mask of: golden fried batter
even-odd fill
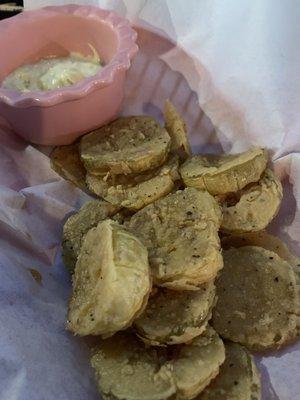
[[[131,232],[135,233],[148,249],[149,253],[149,260],[154,280],[157,285],[164,286],[176,290],[197,290],[201,284],[212,280],[222,267],[222,259],[218,234],[221,218],[220,208],[215,200],[208,192],[198,191],[193,188],[188,188],[183,191],[176,192],[154,202],[136,213],[126,225]]]
[[[150,297],[145,311],[134,323],[138,336],[151,345],[160,345],[185,343],[200,335],[204,331],[211,316],[211,312],[215,302],[215,287],[212,281],[200,286],[199,290],[195,291],[174,291],[162,288],[159,288],[155,294]]]
[[[146,116],[134,116],[130,117],[123,117],[88,134],[82,137],[80,145],[80,152],[81,158],[86,168],[90,173],[95,174],[104,175],[109,172],[114,175],[119,174],[124,174],[139,173],[157,167],[162,164],[167,158],[170,147],[171,141],[170,137],[166,130],[159,125],[154,118]]]
[[[190,186],[199,189],[205,189],[210,193],[214,195],[224,194],[237,191],[244,188],[247,184],[258,181],[266,167],[268,157],[267,152],[263,149],[255,147],[243,153],[231,155],[196,155],[187,160],[180,168],[180,172],[183,180],[186,186]]]
[[[71,182],[82,190],[88,192],[87,186],[85,181],[86,171],[80,159],[78,147],[78,143],[69,145],[61,146],[55,148],[50,155],[51,165],[52,169],[65,179]]]
[[[171,151],[179,156],[181,160],[186,160],[186,158],[192,155],[191,149],[188,138],[187,133],[186,123],[169,100],[168,99],[165,103],[164,111],[165,127],[169,134],[171,138]]]
[[[109,202],[117,206],[124,207],[136,211],[171,192],[174,187],[174,182],[179,179],[178,166],[178,156],[172,156],[164,165],[153,170],[150,170],[140,174],[122,175],[101,177],[96,175],[88,174],[86,179],[89,189],[98,196],[102,197]]]
[[[132,234],[128,232],[119,224],[111,220],[102,221],[94,228],[90,229],[84,238],[79,254],[73,277],[73,293],[69,304],[68,321],[68,329],[78,335],[101,335],[105,337],[112,335],[116,332],[130,326],[132,322],[144,309],[151,289],[151,283],[147,250],[139,240]]]
[[[102,200],[93,200],[84,204],[78,212],[70,216],[65,223],[63,229],[63,233],[62,246],[63,250],[62,254],[63,260],[70,273],[73,273],[84,235],[93,227],[94,227],[101,221],[114,215],[118,212],[119,208],[118,208],[107,202]]]
[[[169,399],[178,400],[191,399],[201,392],[219,372],[219,367],[224,361],[225,353],[223,344],[221,340],[211,327],[203,335],[195,339],[189,345],[175,346],[168,348],[147,348],[135,337],[129,333],[119,333],[111,338],[102,342],[93,352],[91,363],[95,371],[98,387],[103,398],[114,400],[118,399],[127,400],[165,400]]]
[[[269,348],[276,348],[288,341],[296,335],[297,319],[299,312],[299,292],[296,284],[295,275],[291,266],[274,252],[255,246],[244,246],[236,249],[232,248],[223,252],[224,266],[219,278],[216,282],[218,301],[213,313],[213,326],[220,335],[235,342],[239,342],[249,348],[257,350]]]
[[[253,358],[245,348],[235,343],[226,342],[225,351],[226,356],[224,364],[221,366],[219,375],[212,382],[195,400],[261,400],[261,394],[260,375]]]
[[[248,188],[243,189],[240,194],[241,197],[235,205],[227,205],[225,201],[223,208],[223,219],[220,229],[228,233],[238,233],[264,230],[266,227],[277,214],[280,206],[283,194],[282,190],[282,186],[279,180],[271,170],[267,169],[257,184],[252,185]]]

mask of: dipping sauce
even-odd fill
[[[85,78],[95,75],[102,67],[99,57],[94,51],[94,56],[86,57],[76,53],[71,53],[70,56],[64,57],[43,59],[33,64],[27,64],[20,67],[11,72],[3,81],[1,87],[22,92],[36,91],[47,91],[72,85]]]

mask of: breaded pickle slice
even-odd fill
[[[236,249],[232,248],[223,252],[224,267],[220,276],[216,282],[218,300],[213,312],[213,326],[220,335],[235,342],[239,342],[249,348],[256,350],[279,347],[294,337],[296,333],[297,319],[296,315],[299,311],[299,295],[293,270],[290,264],[271,251],[255,246],[244,246]]]
[[[130,333],[119,333],[101,343],[93,352],[91,363],[95,371],[98,386],[102,397],[113,400],[120,399],[140,400],[191,399],[197,395],[219,372],[219,367],[224,361],[225,355],[224,346],[221,340],[211,327],[203,335],[195,339],[189,345],[175,346],[168,348],[145,347],[143,343]]]
[[[81,161],[79,154],[78,143],[69,145],[61,146],[54,148],[50,155],[51,165],[52,169],[65,179],[71,182],[78,187],[84,191],[88,191],[85,180],[86,171]]]
[[[171,138],[171,151],[179,156],[181,160],[186,160],[192,153],[190,145],[187,134],[187,129],[186,124],[184,120],[175,108],[173,104],[168,100],[165,103],[164,111],[165,127]]]
[[[202,335],[197,337],[190,343],[181,347],[179,354],[175,359],[173,363],[173,371],[177,388],[177,399],[192,399],[198,394],[218,375],[220,368],[225,359],[225,350],[223,342],[214,330],[209,325],[206,330]]]
[[[102,127],[82,137],[80,145],[80,150],[81,158],[87,170],[94,174],[104,175],[108,172],[115,174],[122,174],[139,173],[156,167],[162,164],[166,159],[170,148],[171,142],[170,136],[165,129],[161,127],[157,121],[153,118],[148,116],[134,116],[130,117],[122,117],[109,124]]]
[[[73,273],[84,235],[93,227],[97,226],[99,222],[114,215],[118,212],[119,208],[118,208],[107,202],[102,200],[93,200],[84,204],[78,212],[70,216],[65,223],[63,229],[62,249],[63,248],[62,254],[63,260],[70,273]]]
[[[128,332],[119,332],[112,337],[105,340],[92,351],[91,364],[94,369],[97,383],[102,398],[114,400],[120,399],[125,400],[139,400],[143,399],[152,400],[156,400],[173,399],[176,392],[176,387],[170,366],[165,359],[167,357],[162,357],[155,348],[146,348],[140,340],[132,334]]]
[[[260,375],[253,358],[245,348],[235,343],[227,342],[225,345],[225,361],[221,367],[219,374],[211,383],[195,400],[261,400],[261,392]]]
[[[180,172],[183,180],[186,186],[190,186],[199,189],[205,189],[213,195],[224,194],[237,191],[244,188],[247,184],[258,181],[266,167],[268,158],[267,152],[261,148],[255,147],[243,153],[231,155],[196,155],[187,160],[180,168]]]
[[[200,335],[204,331],[211,316],[212,307],[215,303],[215,287],[212,281],[200,286],[199,290],[195,291],[174,291],[162,288],[157,289],[156,293],[150,297],[146,309],[142,315],[136,320],[134,324],[139,336],[147,343],[153,345],[167,345],[185,343]]]
[[[172,156],[164,165],[155,169],[140,174],[122,175],[104,177],[88,174],[86,179],[88,187],[91,191],[114,205],[130,209],[136,211],[171,192],[174,187],[174,182],[179,179],[179,175],[178,171],[179,161],[177,156]]]
[[[258,246],[263,248],[274,252],[280,257],[291,264],[300,264],[300,259],[291,253],[287,245],[279,238],[264,231],[244,233],[223,237],[222,241],[222,247],[225,249],[229,249],[231,246],[236,248],[246,246]]]
[[[231,247],[254,246],[259,246],[263,248],[274,252],[280,257],[284,260],[288,262],[294,270],[298,293],[299,293],[298,301],[300,301],[300,258],[291,253],[288,247],[282,240],[277,237],[270,234],[265,231],[261,231],[259,232],[255,232],[229,236],[222,239],[222,247],[226,249]],[[300,331],[300,304],[297,308],[297,327],[299,333]]]
[[[253,185],[247,189],[242,190],[241,196],[238,202],[232,206],[225,204],[223,206],[223,218],[221,226],[221,230],[232,233],[238,233],[264,230],[266,227],[277,214],[282,200],[283,194],[281,183],[271,170],[267,169],[257,184]]]
[[[222,259],[218,234],[218,230],[221,219],[221,214],[219,206],[213,197],[207,192],[197,190],[193,188],[188,188],[183,191],[178,191],[158,200],[142,209],[132,216],[127,226],[129,230],[137,235],[144,245],[148,248],[150,264],[154,281],[157,285],[176,290],[197,290],[201,284],[212,280],[222,267]]]
[[[151,288],[147,249],[134,235],[128,232],[119,224],[111,220],[105,220],[89,230],[83,240],[73,277],[73,293],[69,304],[68,321],[68,329],[78,335],[101,335],[105,337],[109,336],[120,330],[130,326],[133,320],[142,312],[148,298]]]

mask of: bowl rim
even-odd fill
[[[21,92],[0,87],[0,102],[13,107],[24,108],[36,106],[39,107],[45,107],[52,106],[67,101],[77,100],[87,95],[97,89],[103,88],[111,84],[114,80],[116,74],[120,71],[125,71],[129,69],[131,65],[131,61],[138,51],[138,47],[136,43],[137,33],[131,26],[129,21],[125,18],[120,16],[113,11],[109,10],[105,10],[95,6],[74,5],[73,4],[61,6],[49,6],[29,11],[25,11],[11,18],[0,22],[0,34],[4,35],[7,28],[14,24],[24,21],[29,22],[41,17],[52,16],[59,14],[72,14],[80,17],[97,19],[109,23],[112,29],[118,33],[119,46],[117,51],[110,62],[98,71],[95,75],[83,79],[73,85],[47,91],[39,91]]]

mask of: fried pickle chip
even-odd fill
[[[225,352],[226,356],[224,364],[222,364],[219,374],[211,383],[195,400],[261,400],[261,392],[260,375],[253,358],[244,347],[240,346],[239,344],[227,342],[225,345]]]
[[[252,232],[233,235],[222,238],[222,247],[225,249],[229,249],[231,246],[236,248],[246,246],[257,246],[274,252],[280,257],[291,264],[300,264],[300,259],[291,253],[287,245],[279,238],[264,231],[260,231],[256,232]]]
[[[109,336],[120,330],[130,326],[133,320],[142,312],[148,298],[151,288],[147,249],[143,245],[134,235],[126,231],[122,226],[111,220],[106,220],[89,230],[83,240],[73,277],[73,293],[69,304],[68,321],[68,329],[78,335],[101,335],[105,337]]]
[[[224,203],[223,208],[223,218],[221,226],[221,230],[230,233],[239,233],[263,230],[271,221],[276,215],[279,209],[283,195],[282,186],[279,180],[272,171],[267,169],[258,183],[251,186],[241,191],[241,197],[235,205],[231,206]]]
[[[188,138],[187,133],[186,123],[169,100],[168,99],[165,103],[164,111],[165,127],[171,138],[171,151],[179,156],[181,160],[186,160],[192,153]]]
[[[138,336],[148,344],[155,345],[161,345],[186,343],[202,333],[206,328],[208,321],[211,317],[212,308],[215,303],[215,287],[212,281],[200,286],[199,290],[195,291],[174,291],[162,288],[157,290],[156,294],[150,297],[145,311],[134,323]]]
[[[80,159],[78,147],[78,143],[69,145],[61,146],[54,148],[50,155],[51,165],[52,169],[65,179],[73,183],[74,185],[87,192],[88,191],[85,180],[86,171]]]
[[[294,337],[297,331],[297,313],[299,313],[299,293],[296,283],[295,275],[290,264],[271,251],[255,246],[244,246],[236,249],[232,248],[223,252],[224,267],[220,276],[216,282],[218,301],[213,313],[213,326],[220,335],[235,342],[239,342],[249,348],[256,350],[279,347]]]
[[[176,346],[169,348],[147,348],[133,335],[129,333],[118,333],[111,338],[102,342],[93,352],[91,363],[95,371],[98,386],[102,397],[113,400],[120,399],[141,400],[192,399],[218,374],[220,365],[224,362],[225,353],[222,341],[211,327],[206,332],[188,345]]]
[[[186,186],[190,186],[199,189],[205,189],[210,193],[214,195],[224,194],[237,191],[243,189],[247,184],[258,181],[266,167],[268,157],[267,152],[263,149],[255,147],[243,153],[231,155],[197,155],[190,158],[181,166],[180,171],[183,180]]]
[[[84,235],[93,227],[97,226],[99,222],[114,215],[118,212],[119,208],[118,208],[107,202],[102,200],[93,200],[84,204],[78,212],[70,216],[65,223],[63,229],[62,250],[63,248],[62,254],[63,260],[70,273],[73,273]]]
[[[170,137],[166,130],[159,125],[154,118],[146,116],[135,116],[131,117],[123,117],[82,137],[80,145],[80,152],[81,158],[86,168],[91,174],[104,175],[109,172],[112,174],[122,174],[139,173],[156,167],[164,163],[167,157],[171,143]]]
[[[270,234],[265,231],[261,231],[259,232],[255,232],[229,236],[222,239],[222,247],[226,249],[233,247],[237,248],[244,246],[258,246],[271,251],[275,252],[281,258],[289,263],[293,269],[295,274],[295,278],[299,295],[298,300],[300,302],[300,258],[291,253],[288,247],[282,240],[277,237]],[[298,306],[297,309],[298,310],[297,315],[297,328],[300,335],[300,306]]]
[[[104,177],[88,174],[86,178],[87,184],[90,190],[97,195],[103,198],[114,205],[127,208],[133,210],[138,210],[171,192],[174,186],[174,182],[180,178],[178,171],[179,162],[177,156],[172,156],[164,165],[155,169],[140,174],[120,175]]]
[[[148,248],[150,264],[154,281],[157,285],[176,290],[197,290],[201,284],[212,280],[222,267],[222,259],[218,234],[218,230],[221,219],[221,214],[219,206],[213,197],[207,192],[197,190],[193,188],[188,188],[183,191],[178,191],[156,201],[134,214],[126,225],[130,231],[137,235],[144,245]]]
[[[175,359],[173,363],[173,371],[177,388],[177,399],[192,399],[198,394],[218,375],[220,367],[223,363],[225,359],[225,350],[223,342],[214,330],[209,325],[206,330],[202,335],[197,337],[188,345],[182,345],[179,354]]]

